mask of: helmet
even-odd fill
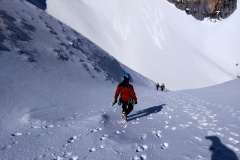
[[[126,73],[123,77],[124,79],[129,80],[130,80],[130,74]]]

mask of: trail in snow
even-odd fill
[[[159,103],[162,105],[154,105],[148,108],[140,109],[140,106],[136,106],[133,112],[129,115],[128,122],[124,123],[121,119],[121,107],[117,106],[113,107],[110,105],[88,113],[76,113],[73,115],[69,115],[55,123],[43,125],[32,125],[8,136],[11,142],[8,144],[2,144],[0,150],[1,154],[7,154],[9,150],[17,150],[26,153],[29,148],[34,147],[34,143],[42,143],[43,147],[40,154],[36,152],[38,155],[33,154],[35,159],[92,159],[96,158],[103,159],[150,159],[158,157],[167,158],[174,148],[184,147],[184,145],[192,145],[199,154],[194,155],[194,152],[186,154],[183,152],[180,159],[190,159],[194,156],[198,159],[205,159],[208,152],[210,153],[209,149],[214,150],[221,150],[223,153],[226,152],[233,157],[240,154],[239,145],[239,127],[231,122],[240,120],[240,112],[235,110],[229,106],[225,106],[218,104],[213,104],[190,95],[179,93],[157,93],[152,91],[138,96],[144,100],[151,99],[153,104]],[[229,151],[218,145],[214,145],[217,138],[224,139],[225,146]],[[229,123],[225,121],[226,126],[222,126],[221,116],[229,116]],[[209,139],[213,143],[210,148],[206,145]],[[173,153],[171,159],[180,156]],[[17,155],[11,157],[11,159],[16,159]],[[203,146],[198,144],[204,144]],[[169,148],[170,152],[167,151]]]

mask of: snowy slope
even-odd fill
[[[175,92],[161,92],[155,90],[153,82],[128,68],[84,37],[42,11],[24,1],[16,1],[2,0],[0,4],[0,42],[1,46],[0,55],[0,160],[46,159],[57,160],[105,160],[122,159],[145,160],[149,159],[188,160],[192,159],[205,160],[218,158],[236,160],[240,158],[240,149],[239,145],[240,129],[238,124],[240,119],[240,113],[238,101],[240,94],[236,88],[240,87],[239,79],[215,86],[198,90],[190,90]],[[132,76],[132,82],[138,99],[138,103],[128,118],[128,122],[124,123],[121,120],[121,106],[110,106],[117,84],[124,72],[129,72]],[[231,97],[226,94],[226,90],[231,93]]]
[[[165,0],[143,0],[133,1],[105,0],[100,2],[96,0],[73,0],[70,2],[66,0],[47,0],[47,12],[75,29],[90,39],[119,60],[133,69],[159,83],[165,82],[168,87],[172,90],[195,88],[203,87],[221,83],[236,78],[240,73],[240,67],[235,65],[240,62],[239,49],[240,51],[240,37],[239,30],[240,26],[239,17],[240,13],[239,8],[227,19],[214,23],[207,20],[203,21],[198,21],[191,16],[187,15]]]

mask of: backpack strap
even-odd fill
[[[119,93],[120,96],[119,97],[118,105],[121,105],[122,101],[123,102],[121,97],[122,91],[127,87],[127,83],[126,86],[125,84]]]
[[[119,94],[121,98],[121,94],[123,90],[127,87],[127,84],[124,86],[123,87],[119,93]]]

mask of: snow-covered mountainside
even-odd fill
[[[0,16],[1,35],[0,33],[1,49],[1,54],[2,58],[7,58],[11,57],[12,60],[6,61],[3,63],[14,63],[14,61],[19,61],[19,59],[26,62],[26,67],[30,67],[31,69],[49,72],[53,71],[54,72],[60,71],[66,67],[60,67],[63,64],[78,67],[81,69],[85,70],[87,76],[91,79],[93,79],[97,76],[105,80],[113,82],[121,82],[121,77],[127,70],[137,76],[126,67],[118,62],[118,61],[96,45],[83,36],[67,26],[38,9],[38,13],[33,12],[28,9],[37,10],[36,8],[28,3],[21,2],[21,5],[25,5],[22,10],[20,9],[10,12],[10,8],[13,2],[7,5],[6,5],[4,0],[1,7]],[[46,67],[45,63],[53,65]],[[146,80],[146,84],[150,82],[150,80]],[[54,70],[55,67],[59,67],[57,70]],[[133,75],[133,82],[135,78]]]
[[[119,60],[131,68],[155,81],[160,83],[165,82],[166,86],[173,90],[196,88],[217,84],[234,79],[240,75],[240,66],[235,65],[240,63],[240,36],[239,32],[240,24],[240,11],[239,7],[229,18],[214,23],[207,20],[199,21],[177,9],[174,5],[165,0],[143,0],[133,1],[103,0],[100,2],[97,0],[72,0],[71,3],[67,0],[47,0],[47,12],[83,34]],[[240,2],[238,1],[238,7]]]
[[[156,90],[152,81],[123,65],[103,50],[83,36],[24,0],[1,0],[0,5],[0,143],[0,160],[112,160],[117,159],[150,160],[160,159],[169,160],[190,160],[195,159],[202,160],[227,159],[236,160],[240,158],[239,138],[240,134],[239,122],[240,118],[239,102],[240,96],[239,92],[240,84],[239,79],[216,86],[198,90],[191,90],[172,92]],[[134,110],[129,114],[127,123],[121,120],[121,106],[112,106],[114,92],[118,83],[125,72],[129,72],[132,77],[132,81],[138,100],[138,104],[134,106]]]

